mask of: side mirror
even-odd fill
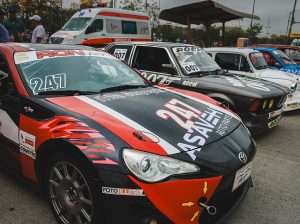
[[[174,66],[171,64],[162,64],[162,72],[165,73],[171,74],[174,75],[176,74],[176,70]]]
[[[86,29],[85,34],[89,34],[94,32],[94,27],[92,26],[90,26]]]

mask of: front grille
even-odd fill
[[[52,44],[61,44],[63,42],[64,38],[56,37],[51,37],[50,40]]]

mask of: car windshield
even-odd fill
[[[219,69],[221,69],[215,61],[202,49],[198,47],[194,46],[185,46],[181,47],[173,47],[172,50],[185,75],[188,75],[196,73],[207,72],[215,71]]]
[[[269,67],[262,53],[260,52],[256,52],[254,53],[250,53],[249,56],[251,62],[254,68],[258,70],[263,69],[265,69]]]
[[[131,68],[107,53],[97,51],[75,50],[49,50],[47,51],[41,51],[21,52],[15,53],[14,59],[17,66],[26,85],[34,95],[42,95],[48,92],[54,94],[58,92],[62,93],[71,94],[73,90],[74,92],[98,93],[107,89],[117,90],[117,87],[123,86],[138,87],[144,87],[148,86],[147,82]]]
[[[273,53],[279,57],[283,62],[285,65],[296,65],[297,63],[295,62],[282,51],[280,50],[274,50]]]
[[[63,26],[62,30],[67,31],[74,31],[83,30],[89,23],[92,18],[88,17],[76,17],[78,18],[73,18],[71,19]]]

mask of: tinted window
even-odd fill
[[[88,29],[89,32],[87,33],[91,33],[100,32],[103,30],[103,20],[101,19],[97,19],[89,26],[92,28]]]
[[[225,53],[217,53],[215,57],[215,60],[219,65],[222,69],[235,70],[239,70],[240,59],[240,55],[239,54]]]
[[[136,22],[128,21],[122,21],[122,33],[125,34],[137,34],[137,29]]]
[[[148,47],[138,47],[137,49],[137,53],[135,57],[134,67],[140,70],[152,71],[157,72],[164,73],[165,71],[162,65],[165,64],[172,64],[166,50],[162,48]]]
[[[124,61],[125,63],[129,63],[128,62],[132,48],[132,46],[118,45],[116,46],[114,46],[109,49],[108,52],[116,57],[120,60]]]

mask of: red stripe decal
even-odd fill
[[[150,20],[149,16],[136,15],[132,14],[119,13],[115,12],[101,11],[103,12],[100,12],[96,15],[108,16],[115,17],[128,18],[133,19],[146,20]]]

